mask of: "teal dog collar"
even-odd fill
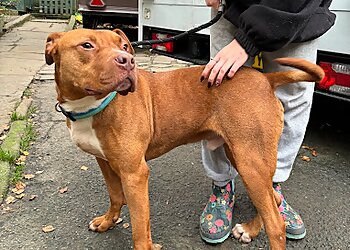
[[[55,106],[55,108],[57,112],[61,112],[63,114],[69,119],[74,122],[74,121],[87,118],[95,115],[100,112],[113,100],[117,93],[118,92],[114,91],[107,96],[98,107],[94,108],[91,109],[85,112],[74,112],[66,111],[58,102]]]

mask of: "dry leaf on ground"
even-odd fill
[[[125,229],[126,229],[130,226],[129,223],[125,223],[121,226]]]
[[[84,171],[88,170],[88,167],[86,166],[81,166],[81,168],[80,169]]]
[[[66,193],[68,191],[68,187],[63,187],[65,188],[61,188],[59,191],[60,194]]]
[[[29,199],[30,201],[34,200],[37,196],[38,195],[30,195]]]
[[[311,151],[315,149],[306,145],[303,145],[302,148],[305,149],[310,150]]]
[[[26,156],[25,155],[21,155],[17,160],[17,162],[22,163],[20,162],[25,162],[26,160]]]
[[[15,197],[11,196],[8,196],[5,201],[6,204],[10,204],[15,202],[16,201]]]
[[[5,212],[12,212],[13,211],[12,208],[8,207],[3,207],[2,211],[3,210]]]
[[[42,230],[43,232],[48,233],[54,231],[55,229],[52,225],[48,225],[42,228]]]
[[[24,189],[26,186],[26,184],[20,181],[18,181],[15,185],[16,188],[19,189]]]
[[[23,177],[28,180],[32,179],[36,176],[33,174],[25,174]]]
[[[11,191],[17,195],[18,195],[24,192],[26,190],[22,189],[13,188]]]
[[[22,193],[21,194],[14,196],[18,199],[22,199],[26,194]]]
[[[307,156],[302,156],[302,160],[307,162],[311,161],[311,158]]]
[[[313,150],[312,152],[312,156],[317,157],[317,153],[316,150]]]
[[[27,151],[23,151],[22,153],[23,155],[28,156],[29,154],[29,152]]]
[[[158,244],[153,244],[152,246],[152,250],[160,250],[162,247],[162,245]]]
[[[43,173],[45,171],[42,170],[40,171],[36,171],[35,174],[38,175]]]

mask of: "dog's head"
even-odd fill
[[[67,99],[72,100],[79,99],[89,95],[94,95],[98,98],[102,97],[112,91],[116,91],[123,95],[134,92],[136,87],[136,69],[134,59],[134,51],[127,37],[122,31],[117,29],[113,31],[103,30],[76,29],[68,32],[54,33],[47,38],[45,53],[46,64],[50,64],[55,63],[55,77],[59,98],[63,100]]]

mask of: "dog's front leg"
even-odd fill
[[[150,210],[148,190],[149,169],[144,158],[141,159],[133,162],[130,158],[127,162],[121,161],[115,162],[116,166],[119,165],[120,177],[121,179],[123,190],[130,213],[132,229],[132,233],[134,245],[134,249],[139,250],[152,250],[152,244],[150,228]],[[113,167],[114,163],[110,162]]]
[[[94,218],[89,224],[89,228],[93,231],[100,232],[104,232],[113,227],[114,227],[115,223],[119,217],[121,208],[125,203],[125,199],[120,178],[117,174],[111,167],[108,162],[100,158],[96,158],[101,170],[105,180],[109,195],[110,201],[110,206],[108,210],[105,215]]]

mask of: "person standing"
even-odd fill
[[[208,80],[208,87],[219,87],[225,76],[232,78],[242,65],[251,66],[255,56],[262,52],[262,58],[264,65],[264,72],[272,72],[286,70],[283,66],[273,63],[274,58],[287,57],[302,58],[316,63],[318,38],[331,28],[335,21],[335,16],[329,9],[332,0],[296,0],[292,1],[270,0],[227,0],[227,9],[224,15],[216,24],[211,27],[210,35],[211,41],[211,59],[202,72],[201,80]],[[300,216],[286,201],[281,190],[281,184],[289,178],[293,164],[303,140],[309,118],[312,101],[314,84],[301,82],[282,86],[276,90],[276,95],[281,101],[285,109],[284,118],[284,128],[279,142],[277,168],[271,184],[283,200],[279,208],[286,225],[286,236],[290,239],[301,239],[305,237],[306,233],[305,225]],[[212,191],[209,200],[200,217],[200,234],[203,240],[210,243],[220,243],[227,239],[231,232],[234,200],[234,180],[238,173],[234,169],[225,154],[223,146],[212,151],[206,148],[207,141],[202,141],[202,157],[204,168],[209,178],[213,180]],[[206,0],[206,4],[212,7],[212,16],[216,15],[220,0]]]

